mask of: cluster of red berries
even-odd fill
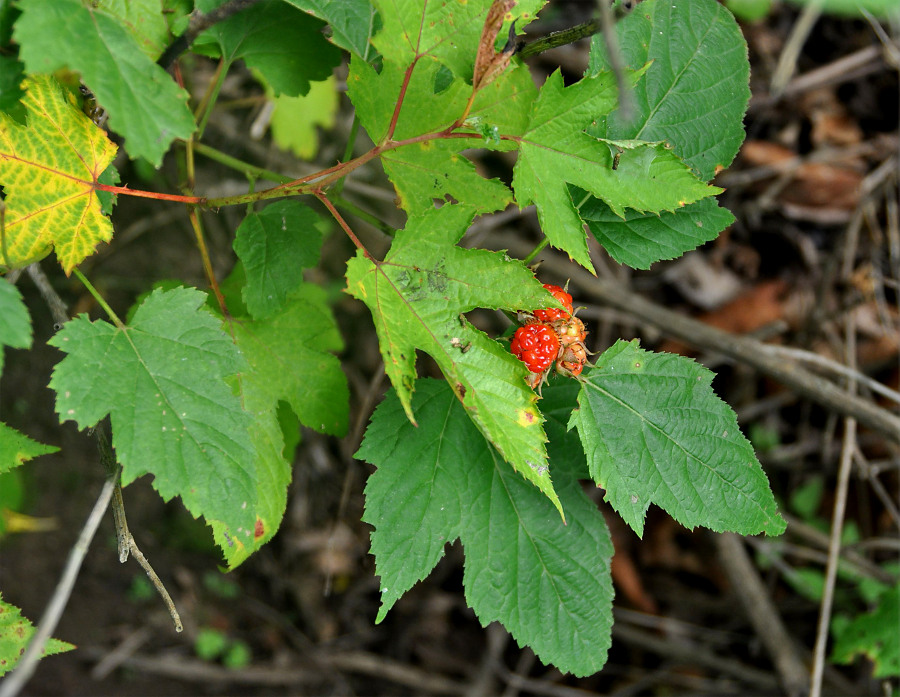
[[[587,351],[583,343],[587,333],[582,322],[574,314],[571,295],[562,288],[551,284],[543,284],[545,288],[564,306],[565,310],[554,308],[539,309],[531,313],[518,313],[523,324],[514,334],[510,347],[511,352],[524,362],[530,372],[529,383],[532,388],[537,388],[545,381],[554,363],[558,373],[573,377],[581,373],[587,360]]]

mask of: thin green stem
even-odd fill
[[[101,295],[78,268],[73,269],[74,274],[81,282],[118,328],[124,329],[125,325],[112,309]]]
[[[287,184],[295,180],[289,176],[283,175],[273,171],[258,167],[226,154],[205,144],[197,142],[193,144],[195,153],[199,154],[235,170],[244,173],[248,178],[255,179],[263,179],[274,182],[278,184]]]
[[[390,235],[394,235],[394,229],[392,228],[375,216],[340,196],[336,196],[332,193],[330,197],[336,207],[344,209],[356,217],[369,223],[386,234]]]
[[[195,141],[199,140],[202,136],[213,108],[216,102],[230,64],[223,57],[220,61],[213,80],[196,111],[195,115],[195,119],[198,123],[198,129],[194,136]]]
[[[545,237],[525,258],[523,262],[526,266],[530,264],[545,247],[549,244],[549,240]]]

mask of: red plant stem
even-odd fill
[[[205,197],[201,197],[169,194],[142,190],[110,185],[94,182],[93,186],[95,190],[103,191],[119,195],[124,195],[169,201],[199,205],[205,205],[207,200]]]
[[[405,72],[403,80],[393,114],[386,134],[383,142],[388,142],[392,140],[396,127],[402,105],[405,98],[405,94],[408,88],[412,73],[418,59],[418,55],[407,68]]]
[[[358,249],[362,251],[366,258],[376,263],[377,262],[358,238],[344,219],[322,190],[317,190],[312,192],[326,207],[340,226]]]
[[[449,132],[454,126],[443,131],[424,134],[399,141],[387,141],[352,160],[332,166],[326,169],[269,189],[237,196],[214,198],[169,194],[142,190],[93,182],[94,189],[115,194],[175,202],[211,208],[232,205],[238,205],[276,198],[305,194],[316,195],[322,188],[347,175],[359,167],[384,153],[407,145],[439,139],[453,139],[457,138],[480,139],[481,134],[466,132]],[[502,140],[519,140],[519,136],[499,136]]]

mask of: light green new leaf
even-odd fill
[[[347,50],[354,55],[366,61],[371,61],[377,55],[369,40],[381,27],[380,18],[370,0],[284,0],[296,7],[309,13],[328,23],[331,29],[331,41],[336,45]]]
[[[596,673],[605,663],[612,623],[611,542],[603,517],[568,473],[553,471],[568,524],[564,525],[545,498],[510,471],[470,421],[447,385],[434,380],[422,380],[412,403],[418,429],[404,417],[404,407],[393,391],[376,410],[357,456],[378,467],[367,483],[364,520],[374,526],[371,548],[381,580],[382,604],[376,621],[381,621],[398,598],[433,569],[446,545],[459,537],[466,553],[464,584],[467,601],[483,624],[501,621],[521,645],[529,645],[542,660],[580,676]]]
[[[207,55],[222,56],[228,64],[240,59],[263,75],[276,94],[295,96],[308,94],[311,82],[324,80],[341,61],[340,51],[327,41],[321,32],[323,25],[319,20],[279,0],[264,0],[207,29],[194,44],[192,50]]]
[[[718,532],[727,530],[744,534],[779,534],[786,529],[763,471],[750,444],[740,432],[734,412],[716,396],[710,385],[714,374],[688,358],[670,354],[656,354],[639,349],[637,342],[619,341],[598,358],[594,367],[586,372],[578,407],[568,425],[578,429],[593,480],[606,491],[605,497],[637,534],[642,535],[646,511],[653,502],[686,527],[704,526]]]
[[[434,359],[477,427],[516,470],[542,490],[559,508],[548,471],[544,431],[534,392],[526,384],[527,369],[507,349],[470,325],[462,314],[477,308],[534,309],[547,306],[548,295],[527,267],[498,252],[462,249],[456,245],[473,218],[472,209],[459,205],[448,205],[411,219],[405,229],[398,232],[384,262],[375,262],[361,252],[347,264],[347,292],[367,304],[373,317],[386,370],[410,419],[414,418],[410,404],[416,378],[416,349],[423,350]]]
[[[477,134],[469,138],[446,138],[422,141],[385,151],[380,158],[387,174],[396,188],[401,207],[413,216],[433,207],[433,199],[451,200],[472,206],[481,214],[505,208],[512,200],[511,192],[500,180],[483,178],[463,153],[466,148],[481,147],[508,149],[514,145],[509,141],[485,142],[484,138]],[[450,77],[446,69],[433,59],[425,58],[419,61],[404,94],[403,104],[392,139],[399,141],[448,129],[464,111],[472,89],[462,79]],[[529,71],[519,63],[478,93],[470,111],[470,119],[497,129],[501,134],[520,134],[527,124],[528,109],[537,95]],[[362,124],[376,143],[384,140],[403,81],[403,70],[388,63],[379,73],[362,61],[352,60],[347,89]],[[475,128],[464,126],[462,130],[474,134]]]
[[[92,426],[110,413],[116,455],[122,466],[123,485],[147,473],[154,475],[153,485],[165,500],[179,495],[190,513],[224,524],[232,537],[246,544],[252,540],[255,519],[254,454],[248,433],[252,419],[225,383],[225,378],[246,368],[237,349],[213,316],[202,308],[206,295],[196,290],[180,288],[168,291],[155,291],[140,304],[128,326],[118,327],[81,316],[67,323],[49,342],[68,354],[54,370],[50,385],[56,392],[56,408],[62,420],[74,420],[81,429]]]
[[[634,268],[647,269],[656,261],[676,258],[708,241],[715,239],[722,230],[734,221],[734,216],[726,209],[719,207],[714,198],[703,199],[671,212],[666,211],[658,214],[626,210],[624,219],[618,216],[602,200],[589,196],[578,210],[590,231],[616,261]]]
[[[309,92],[302,97],[276,96],[267,87],[267,96],[271,97],[274,106],[271,117],[270,126],[273,141],[280,149],[292,152],[297,157],[304,160],[313,160],[318,150],[319,142],[318,127],[327,130],[333,128],[340,101],[340,95],[333,76],[325,80],[311,83]]]
[[[241,295],[249,311],[257,320],[272,315],[284,305],[287,295],[303,282],[303,268],[315,267],[318,263],[323,234],[316,226],[320,219],[312,209],[295,200],[288,199],[270,204],[261,210],[248,214],[238,227],[233,245],[236,253],[243,263],[246,275],[246,284]]]
[[[634,117],[626,123],[618,110],[610,115],[600,111],[593,113],[597,122],[587,132],[601,138],[668,142],[684,161],[697,172],[703,181],[709,181],[716,172],[730,164],[744,139],[743,118],[750,98],[747,47],[740,29],[729,11],[715,0],[692,0],[688,2],[671,2],[667,0],[645,0],[638,9],[615,24],[624,65],[636,70],[651,62],[644,79],[635,85],[633,93]],[[589,74],[610,70],[602,36],[597,33],[592,41]]]
[[[535,202],[542,229],[552,245],[566,251],[570,257],[587,269],[592,270],[583,224],[566,183],[573,184],[601,198],[619,216],[624,218],[626,208],[644,212],[670,211],[722,191],[699,181],[681,161],[661,144],[636,141],[603,141],[587,135],[584,130],[600,114],[608,113],[618,103],[614,76],[605,73],[587,77],[568,87],[564,87],[561,74],[558,70],[547,79],[534,106],[529,126],[521,138],[519,155],[514,171],[513,185],[520,207]],[[634,81],[641,73],[632,73],[629,78]]]
[[[18,289],[4,278],[0,278],[0,374],[2,374],[4,362],[4,346],[15,348],[30,348],[32,340],[32,329],[29,315]]]
[[[26,648],[35,630],[34,625],[21,615],[21,611],[16,607],[4,601],[0,593],[0,678],[15,667]],[[49,638],[44,648],[43,655],[48,656],[72,650],[76,647],[69,643],[53,638]]]
[[[383,29],[371,41],[387,61],[404,68],[424,56],[434,57],[449,68],[453,73],[471,83],[477,48],[486,16],[493,0],[468,0],[464,2],[440,0],[374,0],[383,21]],[[521,32],[535,17],[538,10],[545,4],[546,0],[521,0],[508,14],[499,35],[506,37],[511,22],[515,19],[517,32]]]
[[[285,444],[278,417],[279,403],[287,403],[304,425],[320,432],[341,436],[347,431],[349,393],[346,378],[336,357],[330,353],[343,350],[343,342],[327,304],[325,290],[305,283],[293,292],[278,312],[264,319],[234,318],[230,326],[237,345],[248,364],[239,381],[240,396],[245,410],[254,416],[250,436],[256,455],[256,477],[254,482],[257,519],[252,543],[246,545],[228,535],[220,524],[212,524],[216,540],[224,551],[229,568],[234,568],[270,539],[277,532],[285,511],[288,486],[291,480],[291,463],[284,455]]]
[[[33,440],[0,421],[0,474],[7,472],[36,457],[58,451],[57,447],[42,444]]]
[[[133,158],[144,157],[157,167],[174,139],[187,139],[195,129],[193,117],[187,105],[188,94],[176,84],[170,76],[147,55],[127,28],[115,17],[98,8],[93,8],[78,0],[21,0],[22,14],[15,26],[15,38],[21,47],[20,55],[29,73],[50,73],[66,66],[81,73],[82,79],[109,114],[109,127],[125,137],[125,148]]]

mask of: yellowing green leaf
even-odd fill
[[[526,367],[503,346],[469,324],[463,314],[478,307],[490,308],[533,309],[547,305],[547,295],[528,268],[498,252],[463,249],[456,245],[473,218],[473,209],[460,205],[446,205],[411,219],[405,229],[397,233],[392,248],[380,264],[360,253],[347,264],[348,292],[370,306],[386,371],[408,416],[412,420],[411,398],[416,378],[416,348],[427,352],[435,360],[474,423],[517,472],[537,486],[562,511],[549,474],[545,444],[546,439],[534,392],[526,385]]]
[[[16,665],[35,630],[33,624],[21,615],[19,608],[5,602],[0,593],[0,676],[4,675]],[[45,646],[43,655],[47,656],[71,650],[75,648],[72,644],[50,637]]]
[[[28,115],[28,126],[21,125],[5,114],[0,114],[0,183],[5,189],[5,222],[0,250],[0,268],[19,268],[41,259],[54,251],[67,274],[93,251],[98,243],[112,239],[112,224],[103,213],[94,186],[98,178],[113,160],[117,147],[74,105],[74,100],[66,96],[51,76],[34,76],[26,81],[27,93],[23,101]]]
[[[7,472],[38,456],[55,452],[59,449],[54,446],[45,445],[35,441],[0,421],[0,474]]]

